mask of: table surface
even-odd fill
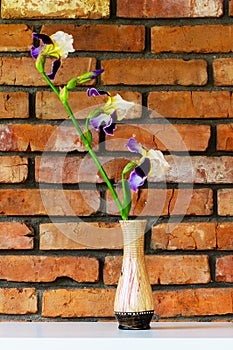
[[[160,346],[165,346],[171,344],[172,348],[186,349],[191,350],[194,345],[193,349],[197,350],[197,346],[204,343],[206,340],[211,341],[211,349],[221,349],[223,345],[233,348],[233,322],[151,322],[151,330],[130,330],[119,330],[117,322],[25,322],[0,322],[0,323],[0,346],[6,346],[14,348],[21,349],[20,345],[22,340],[22,349],[27,349],[27,343],[30,345],[28,349],[37,349],[46,348],[51,349],[51,340],[53,346],[56,346],[56,350],[60,348],[64,350],[64,346],[68,347],[86,346],[87,349],[94,347],[97,349],[105,349],[104,345],[107,345],[106,350],[110,346],[111,350],[123,345],[128,349],[130,340],[134,342],[133,344],[139,345],[142,340],[143,347],[147,346],[147,340],[149,347],[151,342]],[[220,341],[219,345],[217,341]]]
[[[106,338],[149,338],[164,339],[187,338],[233,338],[233,323],[229,322],[151,322],[151,330],[119,330],[117,322],[33,322],[4,322],[0,322],[0,339],[8,338]]]

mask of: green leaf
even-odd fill
[[[124,179],[122,179],[122,187],[124,199],[123,198],[122,209],[122,213],[127,219],[131,208],[132,202],[132,198],[130,186],[128,180]]]
[[[123,197],[122,210],[121,214],[127,219],[132,205],[132,196],[130,186],[128,180],[127,180],[124,178],[127,173],[132,171],[135,168],[136,164],[134,161],[130,161],[125,167],[122,172],[122,183]]]
[[[87,129],[84,134],[84,135],[90,145],[92,142],[92,134],[90,130],[88,129]]]

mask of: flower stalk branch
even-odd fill
[[[34,38],[40,40],[43,44],[38,47],[31,46],[31,55],[36,61],[36,68],[63,104],[79,135],[90,156],[91,156],[112,195],[121,216],[122,220],[127,220],[128,218],[132,203],[132,199],[131,190],[136,192],[139,186],[143,185],[148,176],[158,175],[167,171],[170,167],[159,150],[147,150],[138,142],[134,138],[130,138],[126,146],[130,152],[136,152],[142,156],[138,161],[132,161],[127,164],[122,172],[122,184],[123,200],[121,202],[112,184],[91,145],[92,141],[92,134],[89,125],[96,130],[102,129],[106,134],[113,136],[117,126],[117,122],[126,117],[130,109],[133,107],[134,103],[123,100],[119,94],[112,97],[107,91],[99,91],[94,87],[87,89],[87,95],[90,99],[93,96],[107,95],[107,101],[104,106],[96,109],[88,114],[85,125],[85,131],[83,132],[72,111],[68,102],[68,98],[69,90],[73,89],[78,85],[88,82],[95,78],[104,71],[103,69],[91,71],[71,79],[63,88],[58,90],[52,82],[61,64],[62,59],[67,57],[70,52],[74,52],[72,35],[60,31],[50,36],[49,35],[32,33]],[[52,69],[49,75],[45,73],[44,68],[47,57],[53,58]],[[129,172],[129,180],[125,179]]]
[[[92,158],[108,187],[117,206],[121,216],[122,220],[127,220],[129,216],[124,214],[124,209],[113,186],[106,173],[98,159],[89,142],[82,131],[67,101],[63,101],[58,90],[44,72],[40,72],[45,80],[49,85],[54,92],[58,97],[64,106],[67,112],[83,142],[88,152]],[[89,119],[88,117],[87,120]]]

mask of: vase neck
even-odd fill
[[[122,230],[123,235],[124,249],[124,256],[127,257],[136,257],[142,254],[144,254],[144,236],[146,224],[146,220],[138,220],[134,221],[122,221],[120,222]]]

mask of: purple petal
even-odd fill
[[[104,72],[104,69],[100,69],[92,71],[92,75],[93,73],[92,78],[93,79],[97,77],[103,72]]]
[[[125,145],[128,147],[129,151],[138,153],[143,154],[143,149],[142,145],[133,138],[131,138],[127,141],[129,142]]]
[[[143,185],[145,181],[150,170],[150,159],[148,158],[144,158],[142,162],[138,165],[130,175],[129,184],[131,189],[135,192],[139,186]]]
[[[47,75],[50,80],[54,80],[55,78],[55,76],[61,64],[61,60],[59,59],[54,61],[53,62],[52,67],[52,71]]]
[[[113,136],[116,129],[117,115],[115,110],[111,115],[110,113],[110,120],[108,124],[109,125],[106,125],[103,129],[105,133],[111,136]]]
[[[95,88],[90,88],[88,89],[87,90],[87,96],[89,97],[94,96],[109,95],[109,93],[105,91],[99,90],[98,90]]]
[[[37,47],[32,46],[31,49],[31,55],[34,59],[38,59],[37,58],[39,55],[42,49],[42,47],[41,46],[36,48]]]
[[[34,33],[33,32],[32,37],[42,41],[44,45],[45,44],[53,44],[53,42],[51,38],[48,35],[44,34],[40,34]]]
[[[130,176],[129,183],[131,190],[134,190],[132,191],[136,192],[138,188],[139,187],[144,184],[145,178],[143,179],[139,176],[137,175],[135,171],[133,171]]]
[[[143,178],[143,177],[147,177],[148,174],[150,170],[151,166],[150,159],[146,157],[145,158],[144,157],[142,161],[137,167],[136,166],[134,170],[137,174],[139,176]]]
[[[116,130],[116,123],[110,123],[109,125],[103,128],[104,132],[109,135],[112,136],[114,135],[114,131]]]
[[[111,124],[110,116],[106,114],[101,114],[97,117],[93,118],[91,118],[89,122],[95,130],[99,130],[100,126],[103,124],[107,125],[107,126]]]

